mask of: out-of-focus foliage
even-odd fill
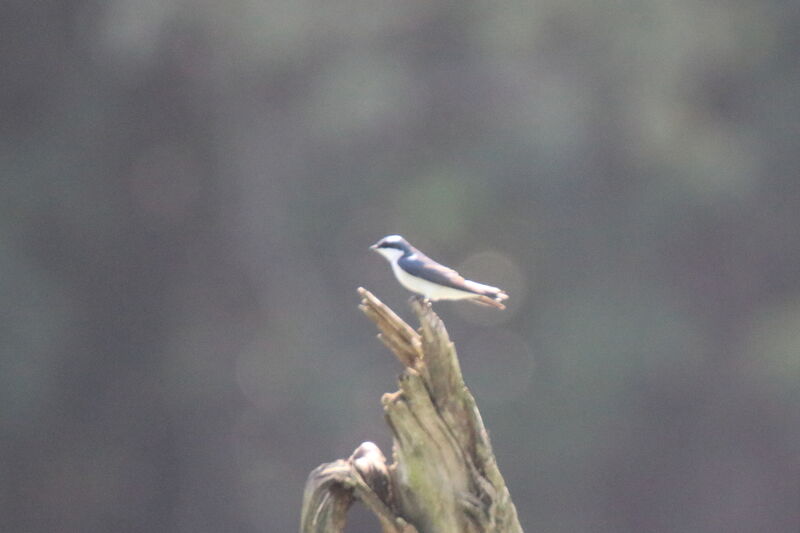
[[[126,532],[293,531],[297,524],[303,480],[316,464],[348,455],[363,439],[389,445],[378,401],[399,370],[356,309],[355,287],[364,285],[402,312],[406,295],[368,245],[387,233],[401,233],[431,255],[482,281],[507,287],[512,299],[505,315],[447,303],[437,305],[455,341],[525,527],[529,532],[796,532],[800,527],[800,194],[798,10],[791,2],[616,1],[376,2],[113,0],[108,2],[4,1],[0,21],[0,222],[0,288],[4,311],[0,329],[0,513],[3,531]],[[361,513],[349,531],[371,531],[377,525]]]

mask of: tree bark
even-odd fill
[[[416,298],[411,299],[411,307],[421,323],[418,333],[367,290],[358,288],[362,299],[360,308],[381,330],[378,336],[405,367],[399,379],[399,391],[385,394],[381,399],[387,422],[393,434],[393,462],[388,467],[381,451],[372,443],[362,443],[349,459],[321,465],[311,473],[306,484],[301,517],[300,533],[336,533],[344,531],[347,510],[355,499],[362,501],[379,519],[385,533],[522,533],[515,508],[495,460],[489,439],[473,397],[464,384],[455,348],[441,320],[433,311],[429,302]]]

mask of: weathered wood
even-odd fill
[[[362,299],[360,308],[379,328],[379,337],[405,367],[399,379],[399,391],[385,394],[381,400],[386,418],[394,437],[393,463],[387,467],[382,454],[373,443],[363,443],[347,461],[341,460],[318,467],[312,472],[306,485],[301,522],[301,533],[330,533],[343,531],[347,509],[355,498],[363,501],[379,518],[385,533],[522,533],[515,508],[496,463],[488,436],[473,397],[464,383],[455,349],[440,318],[434,313],[429,302],[413,298],[410,305],[421,323],[418,333],[368,291],[358,288]]]
[[[390,507],[391,499],[391,481],[384,455],[374,443],[366,442],[361,444],[347,460],[340,460],[320,465],[309,474],[305,487],[301,515],[300,533],[342,533],[345,528],[347,511],[356,498],[361,501],[378,517],[384,533],[418,533],[412,526],[408,524]]]

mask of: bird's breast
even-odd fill
[[[431,300],[456,300],[467,299],[477,297],[474,293],[469,292],[441,285],[410,274],[400,267],[396,262],[392,262],[392,268],[395,275],[402,286],[411,291],[422,295]]]

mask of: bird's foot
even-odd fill
[[[430,307],[431,303],[431,301],[423,296],[421,295],[415,294],[410,297],[410,302],[414,303],[415,302],[427,307]]]

